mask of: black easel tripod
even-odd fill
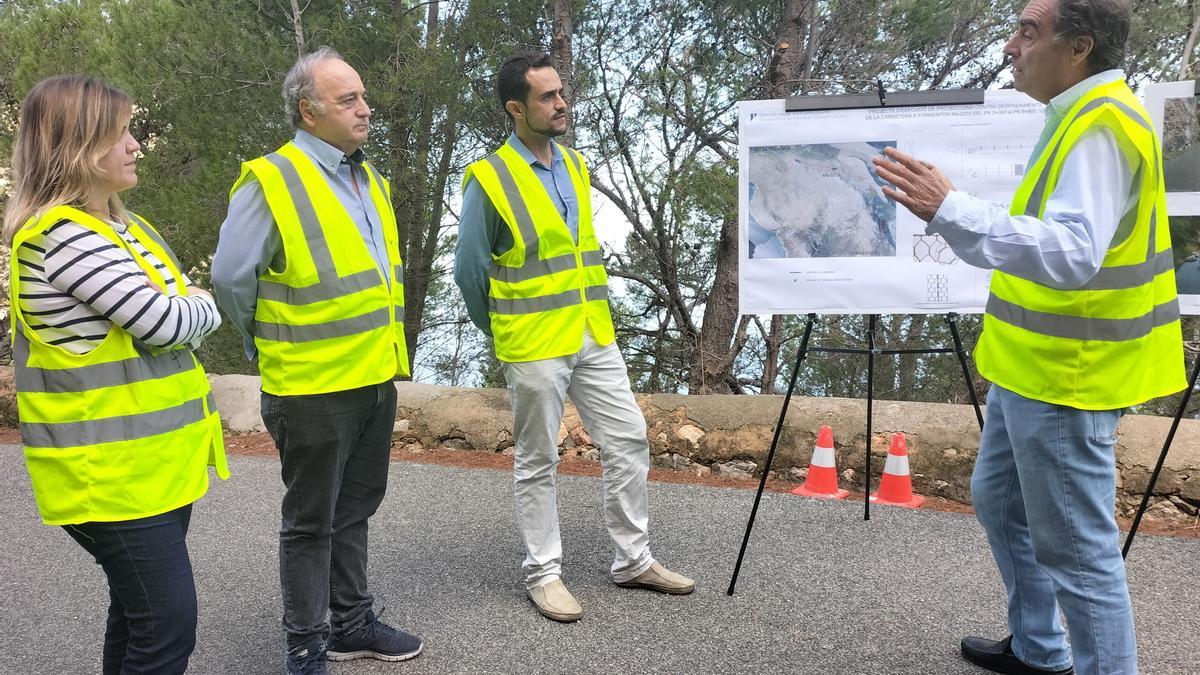
[[[966,359],[966,354],[957,329],[956,314],[950,313],[945,316],[955,343],[954,349],[876,350],[874,344],[875,326],[878,316],[870,314],[866,348],[807,348],[816,318],[816,314],[808,314],[805,328],[779,418],[767,457],[727,594],[733,595],[757,512],[781,434],[801,363],[810,351],[816,353],[833,353],[868,354],[867,419],[867,443],[864,498],[864,520],[869,520],[870,512],[869,491],[871,468],[870,440],[872,436],[873,372],[874,355],[957,353],[980,429],[983,429],[983,417],[974,389]],[[1200,375],[1200,355],[1197,355],[1184,393],[1122,548],[1122,557],[1127,558],[1135,536],[1145,512],[1183,416]]]
[[[870,509],[871,445],[873,415],[874,363],[875,355],[928,354],[955,353],[958,357],[972,404],[981,430],[984,420],[974,388],[966,358],[966,351],[961,341],[957,326],[957,313],[948,313],[944,318],[950,329],[954,344],[954,348],[880,350],[875,347],[875,334],[878,315],[868,315],[867,348],[809,348],[811,333],[817,318],[817,314],[811,313],[807,315],[805,329],[790,378],[789,383],[755,498],[727,594],[733,594],[758,509],[782,431],[801,364],[809,352],[820,353],[866,354],[868,358],[866,428],[867,447],[865,465],[864,520],[870,520]]]
[[[1127,557],[1137,530],[1148,505],[1155,486],[1179,425],[1184,414],[1197,381],[1197,377],[1200,372],[1200,356],[1198,354],[1188,381],[1188,387],[1182,398],[1154,469],[1149,480],[1144,494],[1125,540],[1122,551],[1122,557]],[[1200,93],[1200,80],[1197,80],[1197,88]]]
[[[878,315],[870,315],[866,349],[857,348],[814,348],[810,350],[808,345],[817,314],[809,313],[806,326],[762,475],[728,592],[732,595],[783,426],[801,364],[808,352],[829,353],[868,354],[867,439],[866,465],[867,489],[864,495],[864,519],[870,520],[869,488],[871,468],[870,440],[872,433],[872,419],[874,360],[875,355],[957,353],[981,429],[983,418],[973,388],[964,350],[957,329],[955,313],[945,315],[955,342],[955,348],[915,350],[879,350],[875,348],[874,336]],[[808,95],[789,97],[784,101],[784,110],[789,113],[832,110],[921,107],[933,106],[976,105],[984,103],[986,94],[983,89],[913,92],[887,92],[881,80],[877,80],[875,93],[840,95]]]
[[[956,323],[957,314],[951,313],[945,316],[955,343],[955,348],[912,350],[880,350],[875,348],[874,336],[878,315],[870,315],[866,349],[842,348],[814,348],[810,350],[808,346],[816,314],[809,313],[806,326],[775,431],[727,593],[733,594],[761,499],[781,434],[801,363],[809,352],[868,354],[867,429],[867,447],[865,467],[864,520],[870,520],[869,494],[871,470],[872,411],[875,355],[957,353],[980,429],[984,423]],[[876,81],[877,91],[870,94],[789,97],[785,102],[784,111],[792,112],[846,109],[916,107],[922,106],[979,104],[984,102],[984,93],[982,89],[923,92],[887,92],[881,81]],[[1190,397],[1200,373],[1200,355],[1189,379],[1189,387],[1182,400],[1123,547],[1123,557],[1127,555]],[[1200,97],[1200,79],[1196,80],[1196,95]]]

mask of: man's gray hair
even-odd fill
[[[302,119],[299,109],[300,99],[306,99],[318,112],[322,111],[322,104],[316,96],[313,69],[314,64],[325,59],[341,59],[340,54],[330,46],[322,46],[314,51],[299,58],[290,69],[283,82],[282,91],[285,113],[295,128],[300,129]]]
[[[1056,22],[1056,40],[1061,41],[1083,36],[1093,37],[1094,47],[1088,58],[1087,65],[1091,74],[1121,67],[1125,59],[1125,48],[1131,30],[1132,10],[1129,0],[1059,0]]]

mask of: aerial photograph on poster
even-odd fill
[[[871,158],[897,143],[892,140],[848,143],[824,143],[781,146],[751,147],[749,154],[749,257],[753,259],[893,256],[896,252],[896,204],[885,197],[880,180],[871,169]]]
[[[1162,142],[1165,181],[1168,192],[1200,192],[1200,107],[1195,96],[1185,98],[1170,98],[1165,100]]]
[[[822,97],[812,100],[813,109],[788,110],[788,99],[755,100],[739,102],[739,309],[745,314],[982,312],[987,300],[990,271],[963,263],[940,235],[926,233],[926,222],[884,196],[884,185],[874,170],[874,162],[889,146],[940,168],[957,189],[982,199],[1009,201],[1023,178],[1031,151],[1045,123],[1045,106],[1018,91],[988,91],[981,102],[948,105],[916,105],[875,108],[822,107]]]
[[[1165,185],[1180,309],[1185,314],[1193,315],[1200,314],[1200,100],[1196,81],[1150,83],[1145,90],[1146,107],[1155,128],[1160,129]]]
[[[1180,297],[1181,310],[1188,314],[1200,313],[1200,216],[1170,216],[1170,224],[1177,290]]]

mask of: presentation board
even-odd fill
[[[1184,314],[1200,314],[1200,102],[1196,81],[1149,84],[1145,89],[1145,104],[1155,128],[1159,131],[1162,142],[1164,172],[1180,309]]]
[[[925,223],[884,196],[881,182],[871,169],[871,159],[889,145],[938,166],[960,190],[1007,205],[1023,177],[1028,159],[1044,124],[1044,106],[1016,91],[987,91],[983,104],[839,109],[787,112],[784,100],[742,102],[739,107],[740,311],[744,314],[845,314],[983,312],[990,273],[961,262],[940,237],[925,235]]]

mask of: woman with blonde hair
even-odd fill
[[[110,600],[103,652],[103,673],[183,673],[194,646],[197,610],[194,583],[185,540],[192,504],[207,491],[209,464],[225,479],[228,475],[218,417],[205,373],[191,350],[221,322],[210,294],[190,284],[171,249],[149,223],[125,209],[117,194],[137,184],[136,162],[140,147],[128,130],[133,107],[127,95],[91,77],[70,74],[38,82],[21,104],[12,162],[14,192],[4,215],[3,236],[11,246],[10,306],[18,406],[25,456],[40,514],[45,524],[60,526],[95,558],[107,576]]]

